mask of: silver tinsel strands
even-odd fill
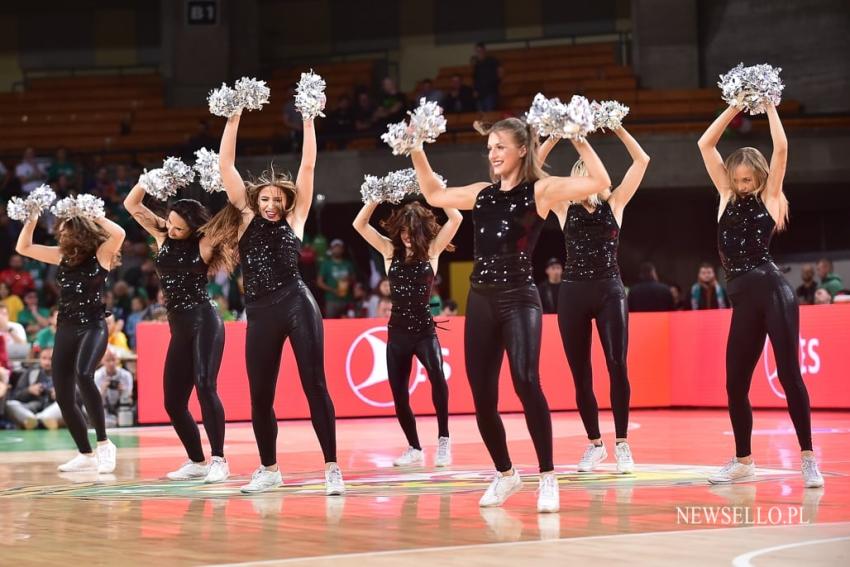
[[[86,194],[82,194],[75,197],[67,197],[60,200],[53,206],[52,211],[57,218],[64,219],[79,217],[94,220],[105,217],[104,203],[103,200],[92,195]]]
[[[361,186],[361,195],[364,203],[385,203],[398,204],[407,196],[421,193],[415,171],[412,167],[400,170],[392,171],[382,178],[370,175],[366,175]],[[441,175],[435,174],[442,186],[446,187],[446,181]]]
[[[434,143],[440,134],[446,131],[446,120],[443,114],[443,109],[435,102],[429,102],[423,96],[420,100],[420,106],[408,113],[410,115],[409,124],[405,121],[388,125],[388,131],[381,135],[381,139],[392,149],[394,155],[408,155],[414,148],[420,148],[425,143]]]
[[[235,92],[240,105],[243,109],[252,110],[261,110],[262,106],[269,103],[270,94],[270,90],[264,81],[260,81],[254,78],[244,77],[235,82]]]
[[[193,167],[199,174],[199,183],[204,190],[211,193],[225,190],[221,177],[219,157],[217,153],[206,148],[201,148],[195,152],[196,161]]]
[[[379,203],[383,201],[384,195],[384,190],[383,179],[376,176],[368,174],[364,176],[364,181],[361,187],[361,195],[363,203]]]
[[[211,114],[224,117],[229,118],[239,113],[242,108],[240,100],[235,90],[222,83],[221,87],[210,92],[208,98],[209,110]]]
[[[310,120],[318,116],[324,117],[323,111],[326,101],[326,97],[325,92],[326,84],[322,77],[316,74],[311,70],[310,72],[301,74],[301,77],[296,87],[295,102],[296,109],[301,113],[304,120]]]
[[[573,96],[569,104],[565,104],[557,98],[548,99],[539,92],[533,100],[531,107],[526,115],[526,120],[537,132],[539,136],[583,140],[588,133],[593,130],[593,114],[586,98],[578,95]]]
[[[144,188],[146,193],[159,200],[165,201],[176,194],[177,190],[190,184],[194,179],[195,173],[189,166],[176,157],[169,157],[163,162],[163,167],[144,172],[140,177],[138,183]]]
[[[630,108],[614,100],[598,102],[594,101],[591,105],[593,116],[594,130],[615,130],[621,127],[623,118],[629,113]]]
[[[591,109],[589,101],[584,97],[579,95],[574,95],[569,104],[566,105],[566,121],[563,128],[563,137],[583,141],[588,133],[592,131],[594,126],[593,121],[593,113]]]
[[[763,114],[766,110],[765,105],[770,102],[775,106],[779,105],[784,85],[779,76],[781,68],[766,64],[762,64],[746,67],[741,63],[725,74],[721,74],[718,84],[722,93],[723,100],[733,106],[752,115]]]
[[[390,124],[388,126],[387,132],[381,135],[381,139],[391,148],[394,155],[408,155],[413,147],[415,142],[412,130],[408,126],[406,120],[401,122]]]
[[[49,208],[56,199],[56,194],[50,186],[46,185],[41,185],[32,191],[26,199],[21,199],[17,197],[13,197],[7,205],[7,214],[11,219],[24,222],[32,216],[40,216],[43,212]]]
[[[195,177],[195,173],[192,168],[183,162],[180,158],[174,157],[169,157],[164,161],[162,169],[164,176],[169,184],[177,188],[182,188],[187,186],[193,182]]]

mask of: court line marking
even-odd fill
[[[735,557],[732,562],[733,567],[753,567],[751,560],[756,557],[769,553],[786,549],[833,542],[850,540],[850,536],[839,537],[799,542],[758,549]]]
[[[688,534],[710,532],[740,531],[743,529],[739,526],[724,528],[706,528],[644,532],[638,533],[612,534],[543,540],[528,540],[512,542],[497,542],[463,545],[410,548],[369,552],[346,553],[329,555],[296,557],[279,559],[272,559],[234,563],[211,563],[206,565],[210,567],[244,567],[293,563],[297,562],[320,561],[376,557],[392,555],[406,555],[418,553],[453,551],[457,551],[469,549],[495,548],[532,545],[561,541],[566,542],[580,542],[618,538],[634,538],[642,536]],[[816,526],[829,527],[846,525],[850,528],[850,522],[827,522],[814,524],[752,526],[752,528],[779,528]],[[834,538],[835,539],[850,539],[850,537]],[[811,540],[815,542],[828,540]],[[798,542],[802,545],[809,542]],[[795,544],[786,544],[792,546]]]

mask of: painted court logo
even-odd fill
[[[393,400],[388,378],[386,359],[387,337],[388,333],[386,325],[367,329],[353,340],[346,356],[345,369],[347,381],[355,395],[366,404],[375,407],[393,407]],[[427,381],[427,374],[419,361],[414,360],[413,375],[409,384],[409,392],[412,396],[419,384]],[[442,348],[443,368],[446,381],[451,377],[451,366],[444,360],[449,354],[448,349]]]
[[[818,374],[821,368],[821,359],[818,350],[820,346],[820,340],[817,338],[806,339],[800,336],[799,341],[799,361],[801,373],[805,379],[805,375],[814,375]],[[771,347],[769,338],[766,338],[763,350],[763,358],[764,370],[770,387],[774,394],[781,399],[785,399],[786,397],[778,378],[778,372],[773,352]]]

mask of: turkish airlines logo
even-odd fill
[[[799,342],[799,361],[801,374],[805,377],[807,374],[812,375],[818,374],[821,368],[821,359],[818,352],[820,342],[818,338],[807,339],[800,337]],[[785,399],[786,397],[778,378],[778,372],[770,344],[769,338],[766,338],[763,353],[764,369],[770,387],[774,394],[781,399]]]
[[[354,394],[365,403],[374,407],[390,407],[394,405],[386,363],[386,355],[388,331],[386,325],[368,329],[355,338],[348,351],[345,366],[347,380]],[[428,381],[427,373],[419,360],[414,357],[413,371],[408,390],[411,396],[420,384]],[[449,353],[449,349],[441,348],[443,359],[443,371],[446,382],[451,377],[451,367],[445,360]]]

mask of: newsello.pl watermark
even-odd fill
[[[809,524],[809,519],[803,516],[803,506],[773,506],[769,507],[755,506],[676,506],[677,524],[700,525],[789,525]]]

